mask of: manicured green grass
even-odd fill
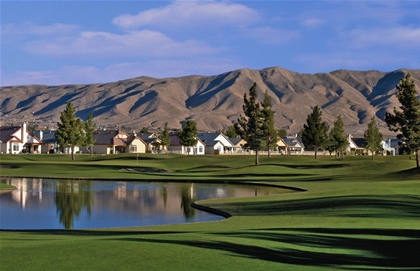
[[[414,169],[415,161],[404,157],[375,157],[374,162],[369,157],[351,156],[339,161],[327,156],[315,160],[311,157],[276,156],[271,158],[261,157],[261,165],[254,167],[254,156],[201,156],[193,157],[173,155],[128,155],[94,156],[79,155],[76,161],[71,161],[69,156],[53,155],[24,155],[20,156],[0,155],[0,164],[9,166],[1,168],[1,176],[34,176],[68,178],[99,178],[137,180],[152,180],[257,182],[306,188],[308,192],[302,192],[249,198],[208,200],[197,202],[202,205],[232,213],[232,218],[216,222],[146,227],[86,230],[48,231],[0,231],[0,270],[123,270],[127,269],[148,270],[420,270],[420,260],[418,253],[420,246],[420,173]]]
[[[0,184],[0,190],[9,190],[15,188],[13,186],[1,183]]]

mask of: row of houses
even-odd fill
[[[239,138],[229,138],[222,133],[198,133],[197,138],[198,140],[196,146],[185,146],[181,145],[176,134],[170,134],[170,145],[165,148],[156,133],[130,133],[118,130],[98,130],[94,132],[95,142],[93,146],[93,154],[141,153],[156,153],[167,152],[183,154],[201,155],[208,154],[243,154],[248,152],[243,147],[246,142]],[[9,154],[28,153],[57,153],[59,149],[55,135],[56,131],[38,131],[30,132],[27,128],[27,124],[25,123],[21,126],[0,127],[0,141],[1,145],[0,152]],[[273,153],[286,154],[304,154],[305,150],[302,142],[299,137],[296,135],[282,138],[279,138],[273,150]],[[358,154],[362,154],[366,153],[364,146],[364,139],[355,138],[350,135],[348,136],[349,146],[347,151]],[[387,140],[382,143],[384,150],[393,155],[397,154],[395,146],[392,146],[391,140]],[[80,147],[75,147],[76,152],[88,153],[88,150]],[[64,152],[70,152],[65,149]]]

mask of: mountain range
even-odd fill
[[[9,86],[0,88],[1,99],[0,116],[3,125],[14,122],[26,121],[54,127],[68,102],[73,102],[78,116],[85,120],[92,111],[96,125],[156,129],[163,128],[165,121],[171,129],[179,129],[184,121],[191,119],[196,121],[199,131],[216,131],[225,129],[234,123],[242,112],[244,94],[248,92],[253,83],[256,81],[260,102],[266,91],[272,99],[272,107],[275,114],[275,125],[277,129],[284,129],[291,133],[299,132],[315,105],[321,106],[323,119],[331,125],[340,113],[345,124],[346,132],[363,134],[372,116],[376,116],[382,134],[390,134],[384,121],[385,113],[400,105],[395,95],[397,83],[409,72],[416,85],[416,89],[419,94],[420,80],[420,70],[399,69],[391,72],[338,70],[328,73],[303,74],[276,67],[259,70],[240,69],[213,76],[200,76],[196,75],[173,78],[157,79],[143,76],[111,83],[51,86],[41,85]]]

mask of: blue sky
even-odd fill
[[[5,1],[1,0],[1,85],[43,84],[50,85],[69,84],[102,83],[142,76],[161,78],[191,75],[214,75],[241,68],[261,69],[276,66],[301,73],[328,72],[339,69],[392,71],[401,68],[420,69],[420,1]]]

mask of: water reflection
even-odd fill
[[[96,181],[62,180],[25,178],[2,178],[0,181],[18,187],[12,192],[0,195],[0,229],[44,229],[99,228],[133,226],[141,226],[218,220],[222,217],[196,210],[190,204],[198,200],[212,198],[241,197],[284,193],[291,192],[287,190],[274,188],[218,184],[179,183],[153,183],[131,182]]]
[[[69,229],[73,227],[74,223],[74,218],[79,216],[83,208],[86,208],[88,215],[90,216],[92,208],[93,199],[92,194],[92,182],[88,181],[61,180],[56,182],[55,203],[57,212],[59,215],[60,224],[64,225],[65,229]]]
[[[182,183],[181,188],[181,207],[183,211],[184,215],[187,219],[192,218],[195,216],[195,211],[196,209],[191,206],[192,203],[196,201],[195,194],[194,196],[193,184],[187,185]]]

